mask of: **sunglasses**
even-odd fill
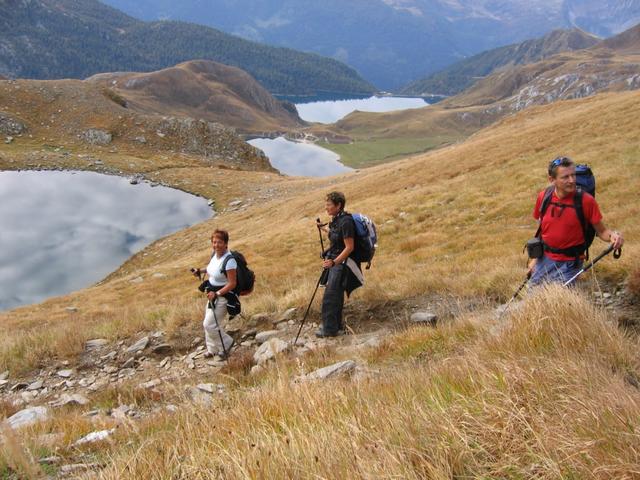
[[[567,157],[558,157],[551,161],[548,167],[548,171],[549,175],[552,175],[554,169],[560,166],[564,163],[570,163],[571,159]]]

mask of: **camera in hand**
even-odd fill
[[[204,280],[198,287],[198,290],[204,293],[207,293],[211,291],[214,291],[213,287],[211,285],[208,280]]]

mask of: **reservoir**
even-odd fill
[[[423,98],[413,97],[372,96],[364,98],[350,98],[330,100],[315,100],[311,98],[305,100],[299,99],[294,102],[299,115],[302,119],[309,122],[328,123],[334,123],[356,110],[366,112],[385,112],[419,108],[430,105]]]
[[[274,139],[262,138],[250,140],[248,143],[262,150],[268,157],[272,166],[277,169],[283,174],[293,176],[332,176],[353,170],[340,162],[340,157],[335,153],[311,143],[290,141],[282,137]],[[326,123],[334,123],[355,110],[371,112],[383,112],[416,108],[421,108],[430,105],[423,98],[412,97],[362,96],[337,97],[334,95],[327,94],[311,97],[289,96],[279,96],[278,98],[294,103],[301,119],[309,122]]]
[[[290,141],[282,137],[273,139],[261,138],[250,140],[248,143],[264,151],[270,161],[271,165],[285,175],[296,176],[311,176],[318,177],[335,175],[353,170],[339,162],[340,157],[335,153],[314,144]]]
[[[2,230],[0,237],[0,311],[41,301],[47,297],[64,294],[92,285],[113,271],[127,259],[147,245],[159,238],[209,218],[212,213],[206,200],[174,189],[141,183],[134,186],[125,178],[88,172],[32,171],[11,172],[0,172],[0,223]]]

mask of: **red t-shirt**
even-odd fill
[[[543,242],[553,248],[563,249],[575,246],[584,242],[584,236],[576,210],[572,207],[574,202],[574,193],[560,200],[554,191],[550,202],[546,210],[542,223],[541,233]],[[586,221],[592,225],[599,223],[602,219],[602,215],[596,201],[592,195],[583,192],[583,210]],[[540,209],[545,191],[541,191],[538,196],[533,214],[535,219],[540,219]],[[547,251],[545,255],[554,260],[559,261],[573,260],[575,258]],[[565,204],[569,206],[562,208],[552,203]]]

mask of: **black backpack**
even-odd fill
[[[576,247],[571,247],[572,252],[567,253],[558,249],[546,248],[555,253],[563,253],[571,256],[583,254],[577,251],[583,249],[588,259],[588,250],[594,240],[595,234],[595,230],[591,224],[585,219],[583,207],[583,193],[586,192],[595,197],[596,191],[596,183],[595,178],[589,166],[584,164],[578,164],[576,167],[576,182],[577,188],[574,197],[574,205],[568,205],[564,204],[558,205],[561,208],[569,207],[575,209],[577,216],[582,227],[585,243]],[[549,186],[545,191],[540,208],[540,220],[544,217],[546,211],[550,204],[552,204],[551,200],[554,190],[554,186]],[[541,224],[536,235],[537,238],[540,234],[541,230]]]
[[[255,282],[255,275],[253,271],[249,269],[245,258],[239,251],[231,251],[229,256],[228,254],[222,264],[221,271],[226,277],[226,266],[228,261],[232,258],[236,260],[237,266],[236,286],[233,291],[237,294],[242,296],[250,294],[253,290]]]

